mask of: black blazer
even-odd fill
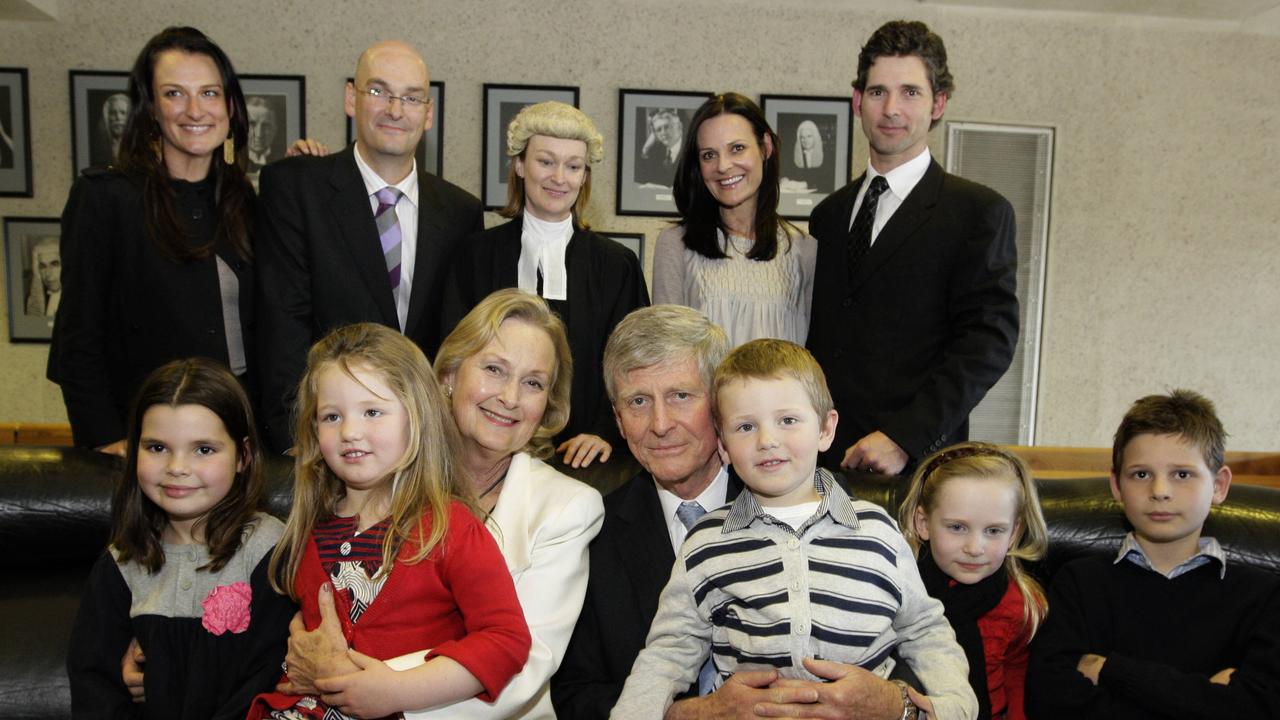
[[[551,683],[552,700],[558,717],[579,720],[608,717],[640,651],[644,648],[650,624],[656,613],[659,597],[669,579],[675,560],[667,527],[652,476],[644,470],[604,498],[605,516],[601,531],[590,547],[590,572],[584,604],[563,662]],[[730,471],[726,500],[731,503],[743,488],[741,480]]]
[[[257,234],[259,363],[262,371],[262,415],[270,446],[277,452],[291,446],[289,418],[309,347],[334,327],[360,322],[377,322],[399,330],[395,305],[369,197],[355,160],[354,145],[327,157],[303,156],[285,159],[262,169]],[[481,203],[468,192],[419,169],[418,240],[410,305],[404,332],[432,358],[442,338],[440,316],[443,279],[455,248],[467,237],[484,226]]]
[[[586,229],[576,229],[566,249],[565,262],[569,280],[567,300],[547,302],[564,320],[573,360],[570,421],[558,439],[568,439],[582,432],[593,433],[614,444],[619,440],[611,406],[604,389],[602,359],[604,347],[615,326],[632,310],[649,305],[648,291],[637,256],[623,246]],[[473,307],[496,289],[518,287],[518,262],[521,250],[523,215],[474,236],[456,253],[452,271],[446,280],[443,330],[446,335]]]
[[[845,257],[853,205],[865,175],[829,196],[812,211],[810,233],[819,240],[808,346],[824,370],[840,416],[835,442],[822,459],[825,466],[836,467],[848,447],[868,433],[881,430],[907,452],[913,462],[943,446],[968,438],[968,414],[1007,369],[1015,351],[1019,322],[1016,288],[1016,226],[1011,204],[991,189],[944,172],[935,160],[881,232],[851,279]]]
[[[76,446],[96,447],[123,439],[127,435],[126,418],[135,393],[149,372],[171,360],[199,355],[227,364],[228,354],[217,259],[221,257],[236,275],[239,285],[239,311],[247,365],[253,366],[253,265],[225,244],[215,245],[215,255],[182,263],[163,255],[148,237],[145,225],[141,180],[111,168],[91,167],[72,186],[62,217],[61,250],[63,290],[53,331],[46,376],[61,387]],[[175,181],[179,196],[189,196],[196,185]]]

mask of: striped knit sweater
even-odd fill
[[[707,514],[694,526],[679,553],[645,645],[635,664],[611,717],[630,719],[662,716],[676,692],[692,683],[709,651],[714,656],[718,684],[738,670],[777,668],[784,677],[819,680],[802,667],[802,658],[814,657],[861,667],[885,679],[894,667],[893,650],[911,666],[933,701],[937,720],[951,720],[976,716],[977,700],[968,684],[966,660],[943,613],[942,606],[925,592],[912,554],[895,523],[878,505],[850,499],[825,470],[818,470],[814,484],[822,499],[816,514],[796,530],[767,514],[749,492],[742,493],[732,505]]]

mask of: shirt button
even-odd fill
[[[192,586],[191,581],[187,580],[181,583],[181,590],[190,590]]]
[[[792,591],[799,592],[801,588],[801,584],[798,580],[792,582],[790,587]]]
[[[352,550],[352,546],[350,542],[343,542],[340,547],[339,551],[342,556],[348,556]]]
[[[793,549],[793,550],[799,547],[800,542],[797,538],[793,538],[789,539],[788,544],[788,548]]]
[[[800,635],[805,634],[807,630],[807,625],[803,622],[799,622],[794,626],[795,634]]]
[[[841,303],[842,307],[847,308],[851,307],[853,301],[849,298],[844,298]]]

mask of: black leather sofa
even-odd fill
[[[83,449],[0,446],[0,620],[0,718],[68,718],[69,698],[64,662],[70,629],[89,568],[106,544],[110,489],[120,468],[119,461]],[[1104,478],[1040,481],[1040,492],[1051,535],[1051,553],[1038,571],[1047,578],[1067,560],[1087,555],[1112,553],[1126,530],[1121,513],[1111,498]],[[1221,540],[1233,560],[1280,572],[1280,490],[1236,485],[1225,504],[1213,512],[1206,531]],[[585,471],[567,471],[605,492],[625,481],[637,468],[633,459],[623,456]],[[860,497],[895,509],[903,496],[902,484],[871,476],[850,477],[851,490]],[[269,465],[271,511],[283,517],[289,504],[289,463],[277,457]]]

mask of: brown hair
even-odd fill
[[[865,92],[869,70],[878,58],[884,56],[896,57],[913,56],[920,58],[925,67],[932,93],[953,97],[955,91],[954,80],[947,66],[947,53],[942,39],[923,22],[898,20],[886,23],[876,30],[868,40],[859,53],[856,77],[852,84],[860,92]],[[940,118],[931,120],[930,129],[936,126]]]
[[[1015,525],[1008,552],[1005,558],[1005,571],[1017,585],[1024,598],[1024,626],[1028,628],[1028,638],[1032,638],[1049,610],[1043,587],[1023,568],[1023,563],[1043,559],[1048,547],[1048,531],[1042,514],[1037,490],[1029,468],[1020,457],[997,446],[979,442],[966,442],[949,447],[926,458],[913,475],[907,496],[899,512],[900,529],[910,546],[918,552],[922,544],[915,527],[916,512],[919,508],[927,515],[935,510],[941,488],[947,483],[958,478],[1007,480],[1016,490]]]
[[[1227,434],[1217,415],[1213,402],[1192,390],[1174,389],[1167,395],[1148,395],[1136,401],[1126,413],[1114,435],[1112,454],[1112,472],[1119,476],[1123,466],[1125,448],[1136,436],[1146,434],[1180,436],[1200,451],[1211,473],[1217,473],[1225,464],[1225,445]]]
[[[202,530],[211,561],[200,569],[221,570],[239,549],[245,529],[252,524],[262,504],[263,486],[259,440],[248,396],[238,380],[223,366],[204,357],[169,362],[153,371],[141,385],[130,413],[125,469],[113,493],[111,542],[121,562],[135,561],[151,573],[159,571],[165,563],[162,534],[169,521],[168,514],[142,493],[137,476],[139,446],[144,416],[149,409],[158,405],[173,407],[194,405],[206,408],[218,417],[233,443],[238,470],[226,496],[196,522]]]

